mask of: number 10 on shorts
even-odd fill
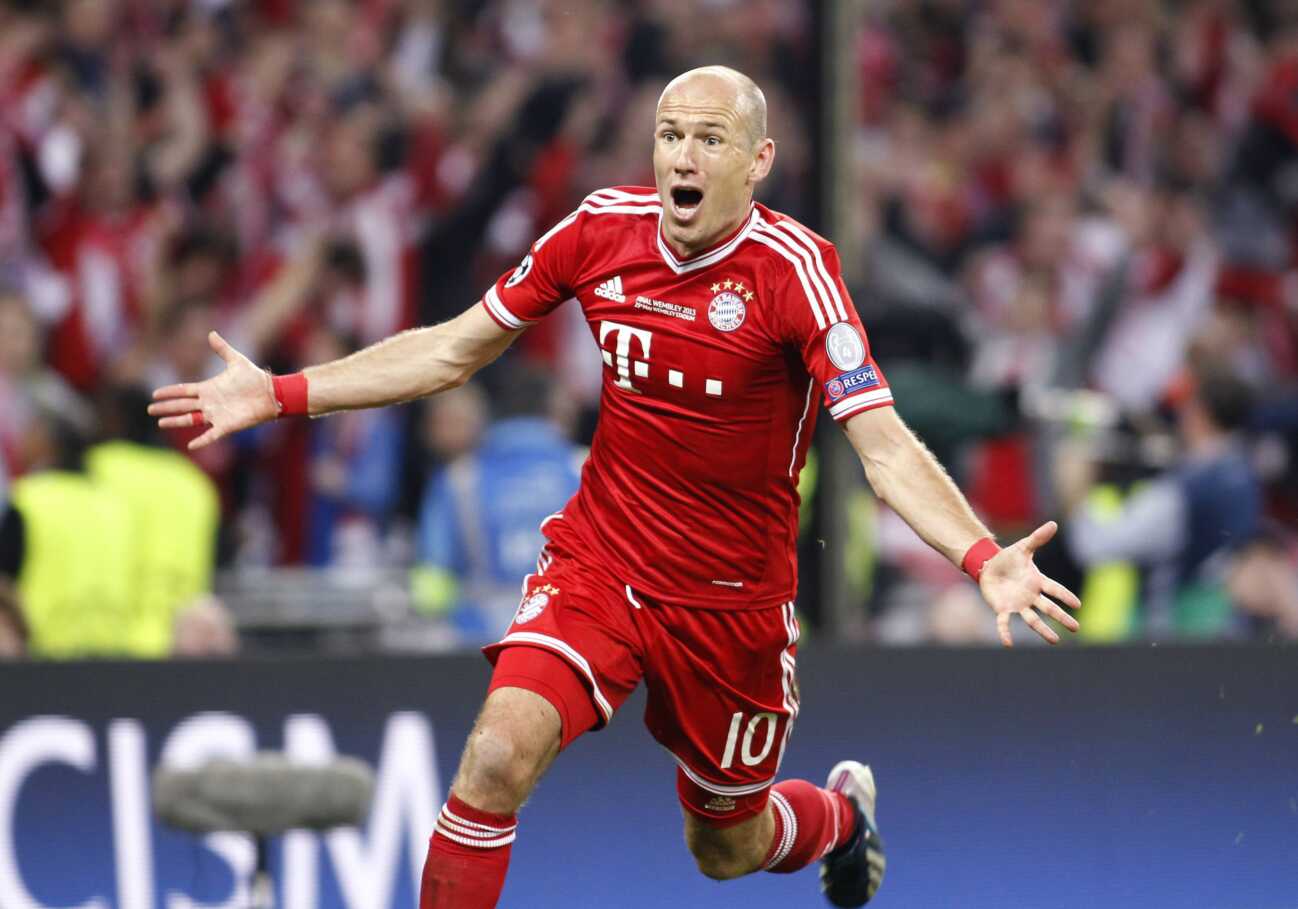
[[[754,766],[759,764],[770,754],[775,740],[778,718],[774,712],[761,712],[752,716],[744,729],[740,759],[745,766]],[[742,711],[733,714],[721,763],[721,769],[728,769],[733,765],[736,749],[744,716]],[[765,737],[759,753],[753,754],[754,741],[758,736],[758,730],[765,723]]]

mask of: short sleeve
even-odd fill
[[[519,330],[539,320],[572,296],[581,257],[580,235],[584,219],[579,208],[559,222],[535,241],[516,269],[502,274],[483,296],[483,302],[490,316],[507,330]]]
[[[883,372],[875,361],[859,316],[841,277],[839,259],[833,246],[818,244],[807,232],[783,221],[779,228],[787,239],[778,251],[788,260],[782,301],[787,341],[799,349],[805,368],[822,391],[824,405],[835,420],[842,421],[859,412],[893,404],[893,397]]]

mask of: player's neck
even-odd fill
[[[734,218],[728,220],[725,225],[712,232],[706,237],[690,242],[673,236],[667,221],[662,221],[662,232],[664,240],[678,259],[682,261],[693,258],[725,243],[738,233],[750,216],[752,209],[751,199]]]

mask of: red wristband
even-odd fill
[[[1000,547],[989,537],[985,537],[974,543],[964,555],[961,566],[963,571],[977,583],[980,578],[985,563],[1000,551]]]
[[[281,417],[288,416],[307,415],[308,382],[303,372],[298,372],[293,374],[272,376],[272,381],[274,393]]]

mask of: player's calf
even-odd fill
[[[830,853],[849,839],[854,829],[855,811],[851,803],[841,792],[820,788],[804,780],[792,779],[775,784],[771,789],[770,805],[775,821],[774,834],[762,867],[776,873],[793,873]]]
[[[685,816],[685,835],[686,843],[702,874],[715,880],[730,880],[759,870],[774,832],[774,822],[769,808],[738,824],[721,827],[715,826],[688,812]]]

